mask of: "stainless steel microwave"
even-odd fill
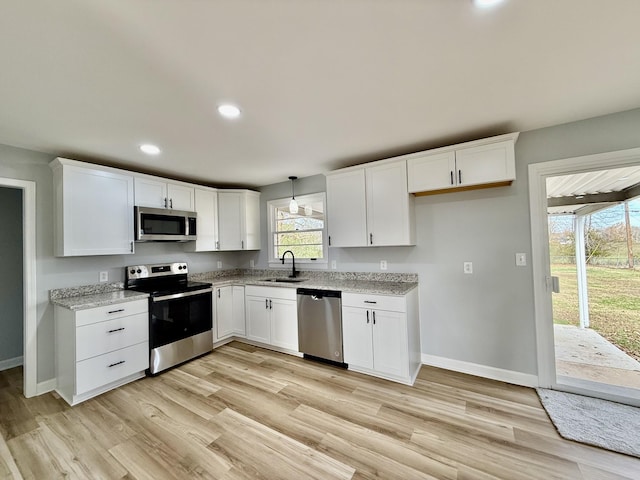
[[[183,211],[169,209],[145,207],[136,206],[134,211],[135,215],[135,233],[136,241],[140,242],[151,241],[170,241],[183,242],[196,240],[197,213],[193,212]]]

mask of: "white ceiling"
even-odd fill
[[[532,129],[640,107],[640,0],[509,0],[497,9],[481,11],[465,0],[2,0],[0,28],[0,142],[64,156],[216,184],[264,185],[287,180],[288,175],[306,176],[357,163],[492,135]],[[237,102],[244,114],[232,123],[217,116],[216,106],[223,101]],[[136,149],[143,142],[157,143],[164,152],[156,158],[147,157]]]

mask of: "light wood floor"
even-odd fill
[[[640,460],[560,439],[533,390],[423,366],[415,386],[408,387],[235,342],[208,355],[153,378],[145,378],[71,408],[53,393],[26,400],[21,394],[22,373],[20,368],[0,372],[0,478],[47,479],[51,478],[166,479],[204,478],[219,479],[424,479],[589,479],[640,478]]]

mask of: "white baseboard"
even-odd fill
[[[18,356],[20,357],[15,357],[10,359],[2,360],[0,362],[0,371],[8,370],[9,369],[23,365],[23,356]]]
[[[432,355],[422,354],[422,364],[477,376],[505,382],[507,383],[529,387],[537,387],[539,384],[537,375],[529,374],[483,365]]]
[[[46,381],[37,383],[36,390],[36,395],[40,395],[53,391],[57,386],[57,381],[55,378]]]

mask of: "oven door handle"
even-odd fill
[[[213,289],[211,288],[208,288],[189,292],[185,292],[168,295],[161,296],[155,297],[151,297],[153,302],[157,302],[162,301],[182,298],[190,296],[203,294],[206,293],[212,293]]]

